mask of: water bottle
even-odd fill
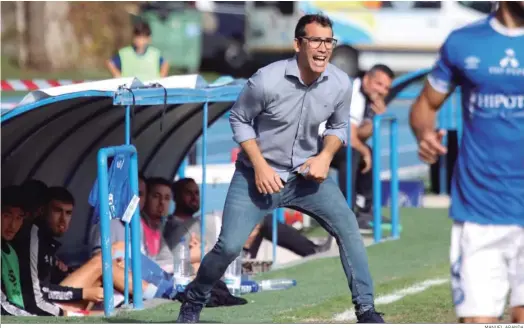
[[[270,280],[265,280],[258,282],[250,280],[245,280],[241,282],[241,294],[255,293],[263,291],[282,290],[288,289],[296,285],[296,280],[288,279],[274,279]]]
[[[174,251],[174,268],[173,266],[174,288],[179,292],[183,292],[191,280],[191,266],[189,246],[187,245],[185,237],[182,237],[180,242],[178,246]]]
[[[255,293],[259,291],[259,286],[257,282],[252,280],[242,280],[241,283],[241,291],[240,289],[241,294],[244,294]]]
[[[296,280],[292,279],[272,279],[268,280],[265,280],[258,282],[258,290],[261,291],[266,291],[283,290],[288,289],[294,286],[297,284]]]
[[[224,275],[224,281],[228,288],[230,292],[233,296],[241,296],[241,282],[242,260],[240,255],[228,266]]]

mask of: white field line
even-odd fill
[[[417,294],[422,292],[433,286],[441,285],[448,282],[448,279],[430,279],[417,283],[411,286],[394,292],[386,295],[380,296],[375,300],[375,305],[385,305],[393,303],[400,300],[406,296]],[[335,315],[333,318],[334,321],[352,321],[356,319],[355,313],[353,308],[352,308],[341,313]],[[379,312],[381,310],[377,309]]]

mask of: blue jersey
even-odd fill
[[[127,207],[133,196],[133,193],[130,186],[129,173],[130,155],[117,154],[114,158],[108,172],[108,183],[110,219],[121,219]],[[94,184],[89,196],[89,204],[94,207],[92,219],[92,224],[98,223],[99,219],[99,205],[98,178]]]
[[[437,92],[446,93],[456,86],[462,87],[463,134],[452,179],[450,216],[456,221],[469,221],[479,224],[524,225],[524,29],[506,29],[492,14],[485,19],[454,31],[449,36],[440,51],[440,57],[427,80]]]

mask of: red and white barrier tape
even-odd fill
[[[1,80],[1,91],[31,91],[61,86],[74,84],[78,83],[91,82],[86,80],[50,80],[42,79],[22,80],[9,79],[5,80]]]
[[[18,105],[18,103],[0,103],[0,109],[3,110],[8,110],[12,109]]]

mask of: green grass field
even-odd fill
[[[297,280],[297,286],[289,290],[260,293],[244,296],[250,303],[241,306],[205,309],[202,314],[202,321],[222,323],[289,323],[332,322],[335,315],[351,308],[350,294],[340,262],[338,258],[325,258],[307,262],[293,267],[266,273],[255,278],[293,278]],[[400,240],[386,242],[370,246],[368,250],[370,265],[375,284],[377,297],[388,294],[429,279],[448,278],[448,248],[451,223],[445,210],[415,209],[401,209],[403,232]],[[455,322],[448,282],[430,288],[418,294],[409,295],[391,304],[377,306],[378,310],[385,313],[385,321],[395,323],[451,323]],[[167,323],[175,321],[181,303],[174,302],[143,311],[133,311],[120,313],[114,317],[58,318],[51,317],[25,318],[2,317],[2,323],[101,323],[105,322],[136,323],[144,322]]]

